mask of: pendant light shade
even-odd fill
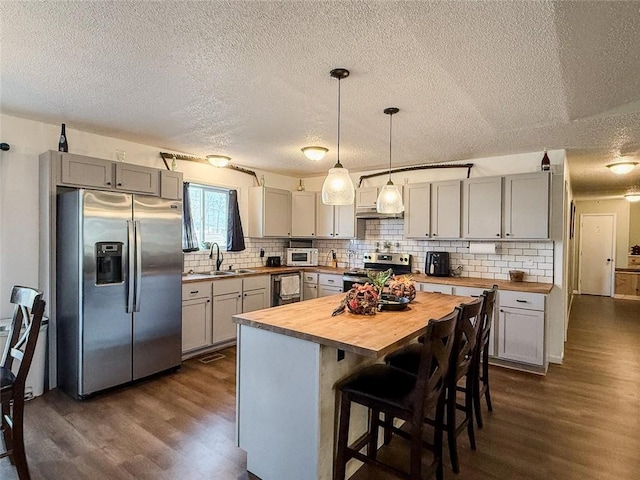
[[[376,203],[376,209],[378,213],[389,214],[398,214],[403,212],[404,208],[401,191],[398,186],[394,185],[391,179],[392,138],[392,116],[400,111],[399,109],[394,107],[389,107],[384,110],[384,113],[389,115],[390,122],[389,127],[389,179],[386,185],[381,190]]]
[[[348,77],[349,71],[345,69],[340,68],[331,70],[330,76],[338,80],[338,110],[337,121],[338,125],[337,132],[337,162],[334,167],[330,169],[322,187],[322,202],[327,205],[349,205],[353,204],[355,196],[355,189],[347,169],[343,167],[340,161],[340,98],[340,81],[344,78]]]

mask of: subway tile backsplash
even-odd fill
[[[330,251],[335,250],[340,267],[355,268],[363,266],[362,254],[376,250],[385,251],[385,241],[391,244],[390,252],[406,252],[412,254],[412,270],[423,273],[427,252],[433,250],[450,252],[451,269],[462,266],[461,276],[503,280],[509,280],[509,270],[521,270],[525,272],[525,281],[545,283],[553,283],[553,241],[512,242],[496,242],[496,254],[469,254],[469,241],[461,240],[404,240],[403,219],[366,219],[365,240],[314,240],[314,246],[319,249],[319,264],[324,265],[330,264]],[[225,258],[221,269],[226,270],[231,263],[234,268],[249,268],[263,266],[267,256],[280,256],[284,258],[284,251],[288,244],[288,239],[252,239],[246,238],[245,242],[247,249],[242,252],[222,252]],[[184,271],[208,272],[214,269],[215,259],[210,260],[207,252],[184,253]],[[259,254],[261,248],[265,250],[265,257],[260,259]]]

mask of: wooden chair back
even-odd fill
[[[10,302],[14,305],[14,311],[4,351],[1,358],[0,365],[11,372],[14,366],[14,362],[19,362],[18,370],[13,384],[14,396],[24,395],[24,391],[27,374],[34,354],[44,311],[45,303],[43,299],[43,292],[29,287],[13,286]]]
[[[482,319],[482,324],[479,337],[479,350],[488,344],[493,315],[498,286],[494,284],[491,289],[483,292],[484,301],[481,315]]]
[[[455,307],[460,309],[457,326],[452,360],[455,361],[454,365],[451,369],[453,380],[453,385],[468,372],[474,356],[476,344],[482,323],[481,312],[483,307],[484,299],[481,295],[481,297],[468,303]]]
[[[422,423],[424,417],[424,413],[437,404],[438,400],[443,394],[454,344],[457,321],[460,313],[457,307],[454,311],[439,320],[430,320],[428,324],[421,350],[416,386],[413,393],[414,413]]]

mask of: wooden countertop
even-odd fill
[[[640,274],[640,268],[636,268],[615,268],[615,272],[626,273],[633,273]]]
[[[240,324],[310,341],[373,358],[380,358],[405,344],[423,332],[429,319],[440,318],[450,313],[458,304],[474,300],[470,297],[447,295],[438,293],[418,292],[414,300],[405,311],[383,311],[371,316],[351,314],[348,310],[334,317],[330,315],[345,295],[339,294],[251,312],[234,315],[234,322]]]
[[[516,282],[468,277],[438,277],[428,276],[424,274],[412,274],[415,282],[441,284],[489,289],[492,285],[496,284],[500,290],[504,290],[545,294],[549,294],[553,288],[553,284],[529,282]],[[298,271],[303,271],[341,275],[346,271],[345,267],[336,268],[328,266],[300,267],[294,267],[283,266],[279,267],[260,267],[250,268],[254,273],[239,274],[226,276],[215,276],[207,274],[196,273],[187,275],[182,277],[182,283],[189,283],[193,282],[214,280],[228,278],[234,278],[270,274],[274,274]]]

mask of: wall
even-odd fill
[[[61,126],[43,123],[6,115],[0,115],[1,141],[11,144],[10,151],[0,153],[0,301],[0,318],[11,316],[11,309],[7,302],[12,286],[16,284],[33,286],[38,285],[39,200],[38,195],[39,154],[51,149],[56,149]],[[76,130],[67,125],[67,134],[70,152],[90,156],[115,160],[115,149],[125,149],[127,162],[159,168],[165,168],[158,152],[167,150],[161,147],[136,143]],[[252,176],[227,169],[217,169],[208,165],[184,161],[177,161],[178,170],[183,172],[185,180],[208,184],[238,188],[241,213],[246,225],[247,209],[247,187],[257,185]],[[293,190],[298,183],[296,179],[256,169],[258,176],[264,175],[266,185]]]
[[[629,228],[629,247],[636,245],[640,245],[640,202],[630,203]]]

